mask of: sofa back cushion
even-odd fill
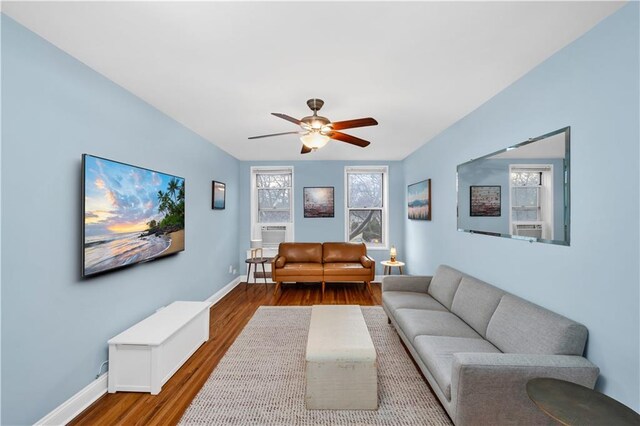
[[[286,263],[322,263],[322,243],[280,243],[278,255],[286,257]]]
[[[428,293],[448,309],[450,310],[455,293],[463,276],[463,273],[446,265],[440,265],[434,275],[428,288]]]
[[[499,303],[502,297],[506,292],[482,281],[472,277],[464,275],[461,280],[452,302],[451,311],[463,320],[482,336],[486,337],[487,326]]]
[[[586,327],[567,318],[510,294],[504,294],[489,323],[486,334],[486,338],[503,352],[512,353],[574,355],[582,356],[587,338],[587,331]]]
[[[366,245],[362,243],[328,242],[330,243],[322,243],[322,249],[323,253],[322,255],[324,263],[349,262],[355,262],[360,263],[360,257],[367,254]]]

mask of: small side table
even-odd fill
[[[265,286],[266,288],[267,284],[267,275],[265,269],[265,263],[272,260],[272,258],[264,257],[253,257],[245,260],[248,265],[247,280],[247,284],[249,283],[249,279],[251,271],[251,266],[254,265],[254,284],[257,284],[256,272],[257,272],[258,265],[261,265],[262,269]]]
[[[398,267],[400,275],[403,275],[403,265],[404,267],[406,263],[398,261],[394,262],[388,261],[382,261],[381,264],[384,265],[384,270],[383,274],[386,275],[392,275],[392,268],[394,267]]]
[[[630,408],[611,398],[592,389],[567,381],[549,378],[535,378],[527,382],[526,387],[527,394],[540,410],[555,420],[564,425],[640,425],[640,415]]]

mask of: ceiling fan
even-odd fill
[[[327,144],[330,139],[344,142],[361,147],[369,146],[370,142],[341,132],[340,130],[377,125],[377,121],[371,117],[335,122],[331,122],[328,118],[316,115],[325,103],[320,99],[308,99],[307,104],[313,112],[313,115],[305,117],[299,120],[288,115],[280,113],[271,113],[275,116],[299,125],[303,130],[249,137],[249,139],[255,139],[276,136],[291,134],[301,134],[300,140],[303,144],[301,154],[306,154],[323,147]]]

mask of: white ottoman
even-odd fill
[[[312,309],[306,352],[306,409],[317,409],[373,410],[378,408],[377,387],[377,366],[375,350],[359,305],[315,305]]]

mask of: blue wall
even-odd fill
[[[314,242],[345,241],[344,172],[346,166],[383,165],[389,166],[389,242],[397,247],[399,260],[404,257],[403,218],[407,216],[404,210],[405,200],[404,175],[401,162],[356,162],[334,161],[285,161],[281,162],[241,162],[239,183],[241,188],[246,188],[240,198],[239,263],[244,264],[250,240],[251,217],[250,213],[251,203],[251,167],[260,166],[294,166],[294,192],[295,240],[301,242]],[[303,187],[333,186],[335,190],[334,195],[335,207],[334,218],[303,218]],[[375,250],[371,249],[367,252],[376,260],[377,274],[383,273],[380,261],[389,259],[389,250]],[[300,149],[296,145],[291,149]]]
[[[553,56],[508,88],[426,144],[404,161],[405,184],[432,177],[433,222],[405,221],[405,244],[410,274],[432,274],[439,264],[448,264],[585,324],[590,331],[587,357],[602,369],[597,388],[635,409],[640,410],[639,245],[639,98],[639,3],[630,3],[582,37]],[[456,166],[466,161],[563,127],[571,125],[571,243],[569,247],[520,241],[456,231]]]
[[[164,305],[176,300],[205,300],[235,277],[227,273],[229,265],[237,266],[238,193],[238,161],[100,75],[3,15],[2,20],[2,230],[2,424],[32,424],[80,390],[94,379],[101,362],[107,359],[107,340]],[[186,181],[186,252],[83,281],[80,277],[81,223],[81,154],[85,152],[185,177]],[[227,182],[227,210],[211,211],[211,183],[213,179]]]

